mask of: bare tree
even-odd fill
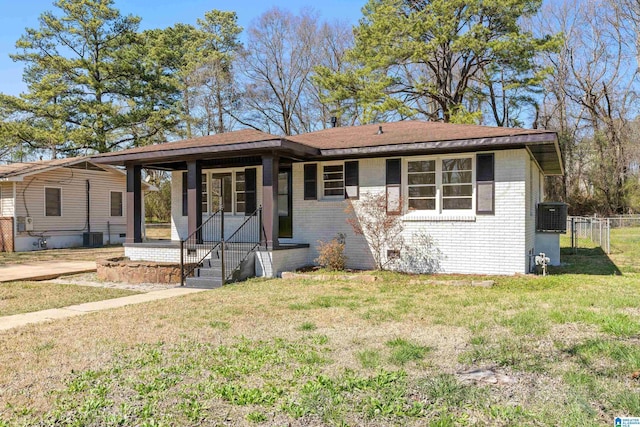
[[[565,37],[564,44],[558,55],[549,55],[546,60],[554,69],[554,75],[546,83],[547,92],[542,107],[541,122],[543,126],[557,130],[561,139],[567,175],[564,184],[564,196],[579,209],[606,214],[624,212],[626,203],[625,189],[631,160],[628,155],[628,148],[635,143],[628,124],[635,114],[634,109],[637,92],[638,77],[635,50],[635,38],[629,36],[629,21],[619,3],[612,0],[590,0],[582,2],[568,2],[547,8],[543,20],[545,25],[554,27],[554,31],[561,31]]]

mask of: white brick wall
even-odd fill
[[[272,251],[260,251],[256,252],[256,276],[261,277],[280,277],[282,272],[287,271],[292,271],[300,267],[313,263],[309,258],[309,248],[295,248],[293,249],[288,249]]]
[[[525,184],[528,156],[525,150],[509,150],[495,152],[495,215],[476,215],[472,211],[468,215],[444,216],[417,216],[415,212],[405,216],[405,240],[410,242],[414,233],[423,232],[433,236],[437,247],[445,254],[440,264],[444,272],[455,273],[512,274],[526,272],[528,259],[525,240],[526,190]],[[293,170],[294,176],[294,237],[283,242],[310,243],[310,259],[317,258],[317,240],[330,240],[339,233],[346,233],[347,266],[351,268],[373,268],[373,258],[364,238],[354,234],[350,225],[346,221],[348,215],[344,212],[349,201],[303,200],[303,164],[294,164]],[[385,191],[385,159],[362,159],[359,166],[361,202],[365,194]],[[403,184],[407,180],[403,174]]]
[[[129,245],[125,245],[125,256],[134,261],[146,261],[161,262],[180,263],[180,247],[170,247],[148,246],[139,244]]]
[[[442,272],[454,273],[511,274],[528,272],[529,255],[528,251],[532,249],[535,236],[535,215],[530,215],[531,198],[527,187],[531,165],[526,149],[495,151],[495,215],[476,215],[474,210],[462,215],[418,215],[414,212],[404,216],[405,238],[409,243],[414,233],[423,232],[431,235],[444,257],[441,261]],[[304,255],[290,253],[291,264],[312,262],[317,256],[318,240],[328,241],[343,232],[346,236],[347,267],[367,269],[373,267],[373,258],[364,237],[355,234],[348,223],[345,210],[350,202],[343,200],[304,200],[303,163],[293,163],[293,238],[279,240],[283,243],[306,243],[311,246]],[[365,194],[385,191],[385,158],[373,159],[361,159],[359,163],[361,202]],[[174,172],[172,187],[172,240],[186,235],[186,218],[181,215],[182,201],[181,172]],[[259,205],[261,202],[261,171],[259,167],[258,173]],[[225,221],[231,227],[236,226],[233,220],[227,221],[226,216]],[[406,182],[406,176],[403,172],[403,187]],[[538,192],[538,184],[531,186]]]

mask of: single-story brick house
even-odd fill
[[[355,234],[347,219],[346,207],[352,205],[355,213],[374,194],[385,194],[389,213],[401,215],[405,240],[410,245],[414,236],[421,233],[429,234],[441,255],[440,271],[451,273],[513,274],[531,272],[534,254],[543,251],[551,254],[553,264],[559,261],[558,235],[536,233],[536,206],[544,200],[544,175],[561,175],[563,171],[556,133],[549,131],[503,128],[415,121],[333,128],[294,136],[280,137],[253,130],[244,130],[110,153],[93,158],[93,162],[125,166],[131,183],[138,183],[142,166],[172,171],[172,244],[143,243],[140,231],[141,213],[138,207],[128,211],[126,255],[135,260],[180,261],[180,242],[190,236],[215,243],[222,239],[199,227],[223,208],[222,233],[229,237],[260,206],[265,247],[261,245],[255,267],[258,275],[275,276],[286,270],[313,263],[318,254],[316,242],[329,240],[341,233],[345,236],[347,267],[361,269],[371,268],[373,264],[370,246],[362,235]],[[139,187],[129,186],[130,197],[138,198]]]
[[[61,248],[81,246],[99,246],[124,242],[126,234],[126,172],[111,166],[94,164],[86,157],[69,158],[0,165],[0,252],[19,252],[50,248]],[[147,190],[153,187],[143,183],[141,188]]]

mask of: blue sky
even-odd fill
[[[141,29],[168,27],[179,22],[195,25],[197,18],[202,17],[205,12],[213,9],[234,10],[238,16],[239,24],[245,28],[257,17],[267,10],[275,6],[297,12],[304,8],[312,8],[320,13],[321,18],[332,21],[341,20],[354,25],[361,16],[361,9],[367,0],[325,0],[321,1],[303,0],[274,1],[270,0],[236,0],[232,1],[190,0],[115,0],[115,6],[124,14],[132,14],[142,17]],[[27,27],[38,28],[38,18],[41,13],[48,10],[54,10],[53,0],[0,0],[0,72],[0,92],[16,95],[25,90],[25,86],[22,82],[22,64],[13,62],[8,55],[15,52],[15,43]]]

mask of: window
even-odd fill
[[[201,181],[201,209],[202,213],[204,213],[208,212],[208,185],[207,176],[206,174],[202,174]]]
[[[324,195],[325,197],[340,196],[344,197],[344,171],[343,164],[335,164],[331,165],[327,165],[323,166],[323,181]]]
[[[45,187],[45,216],[61,216],[61,189],[57,188]]]
[[[236,205],[236,213],[244,213],[246,208],[245,201],[245,193],[246,189],[245,184],[245,172],[236,172],[235,177],[236,175],[235,195],[236,195],[235,199]]]
[[[456,210],[471,209],[473,202],[472,198],[473,194],[472,173],[472,158],[456,158],[452,159],[442,159],[442,210]]]
[[[410,211],[431,211],[435,213],[470,210],[474,208],[475,182],[473,173],[476,167],[473,157],[454,157],[433,156],[424,158],[408,158],[402,169],[406,183],[400,181],[400,159],[387,159],[387,199],[389,200],[389,189],[394,185],[402,188],[403,204]],[[483,170],[483,173],[493,173],[492,166],[490,170]],[[388,180],[393,177],[393,183]],[[399,207],[395,213],[400,213]],[[491,205],[493,201],[489,198]]]
[[[119,217],[123,216],[123,192],[116,192],[112,191],[110,194],[110,216],[115,217]]]
[[[408,197],[408,206],[410,210],[436,210],[436,160],[422,160],[420,161],[409,161],[407,165]]]

